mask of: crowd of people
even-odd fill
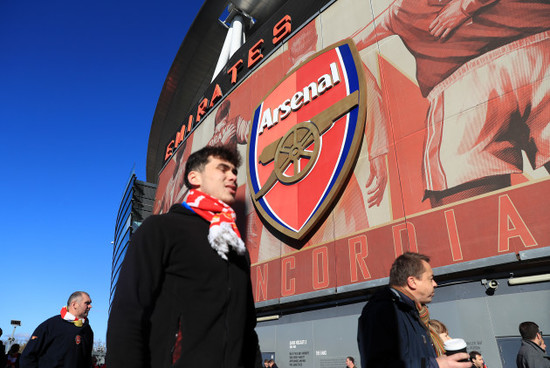
[[[219,146],[204,148],[192,154],[186,163],[184,180],[190,190],[183,204],[175,204],[168,213],[147,218],[132,237],[121,269],[108,323],[106,366],[118,368],[203,367],[262,368],[262,358],[255,329],[256,319],[250,276],[250,259],[235,223],[236,215],[230,205],[235,201],[237,172],[241,159],[237,150]],[[449,353],[446,343],[451,341],[448,330],[442,322],[431,319],[426,305],[432,301],[436,284],[428,255],[408,252],[396,258],[390,270],[389,285],[378,290],[369,300],[363,309],[358,322],[358,344],[361,367],[450,368],[486,368],[483,356],[477,351]],[[6,355],[4,345],[0,346],[0,367],[43,368],[49,367],[88,368],[98,364],[92,360],[93,332],[87,318],[93,302],[87,292],[75,291],[60,312],[36,327],[21,355],[17,344],[12,345]],[[524,322],[519,325],[522,342],[517,357],[517,368],[550,368],[550,361],[539,325],[533,322]],[[355,368],[355,359],[350,356],[345,359],[347,368]],[[263,362],[263,367],[278,368],[272,358]]]

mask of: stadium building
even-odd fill
[[[430,307],[431,317],[445,322],[452,337],[464,337],[470,350],[480,351],[491,368],[514,367],[520,339],[517,325],[523,321],[535,321],[543,331],[550,329],[550,130],[550,26],[548,19],[550,4],[536,0],[516,1],[309,0],[295,1],[262,0],[206,1],[194,20],[169,71],[156,108],[148,142],[147,181],[157,184],[153,213],[162,213],[184,198],[183,169],[188,155],[206,145],[233,145],[247,159],[240,169],[236,208],[242,233],[252,260],[251,271],[261,349],[281,367],[342,367],[350,354],[360,362],[356,340],[358,315],[374,290],[387,283],[390,263],[405,250],[429,254],[439,286]]]
[[[156,188],[157,185],[138,180],[136,175],[133,170],[124,191],[117,216],[115,227],[113,246],[112,268],[111,279],[109,303],[109,310],[115,290],[120,270],[131,236],[141,224],[145,218],[152,214]]]

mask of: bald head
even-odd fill
[[[87,318],[89,311],[92,307],[91,303],[92,303],[91,299],[88,293],[81,291],[77,291],[72,293],[67,302],[67,308],[68,312],[72,314],[79,319],[83,319]]]

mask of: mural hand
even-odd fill
[[[228,143],[233,137],[235,137],[236,132],[236,128],[234,124],[227,124],[222,134],[221,143],[224,144]]]
[[[368,207],[379,206],[383,198],[387,182],[387,178],[386,155],[382,155],[374,158],[370,161],[370,174],[366,184],[367,188],[372,187],[367,191],[368,197]],[[374,180],[376,177],[376,182]]]
[[[444,7],[430,25],[429,28],[430,33],[436,38],[445,41],[449,37],[450,33],[464,23],[464,22],[470,17],[461,10],[461,1],[453,0]]]

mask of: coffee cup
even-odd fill
[[[462,352],[467,353],[467,345],[465,341],[463,339],[459,338],[456,338],[445,341],[444,346],[445,352],[446,350],[446,355],[450,356],[451,355]],[[460,360],[468,363],[468,359],[464,360]]]

